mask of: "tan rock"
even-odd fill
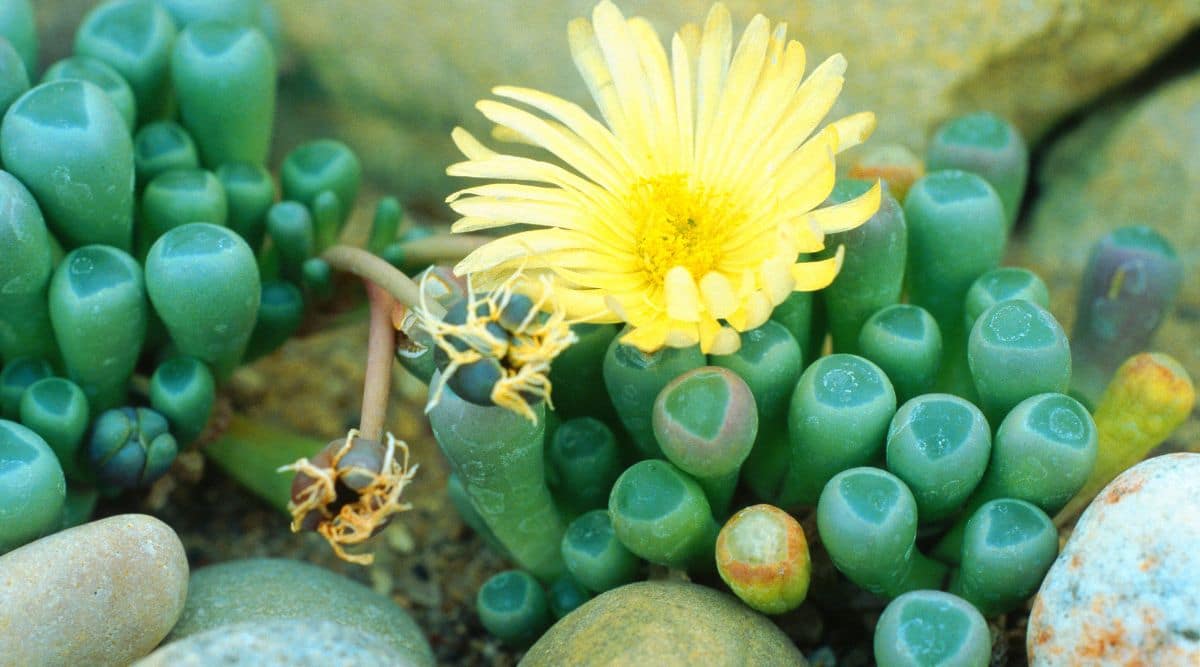
[[[167,634],[182,612],[187,591],[188,566],[183,546],[172,529],[157,519],[146,515],[128,514],[99,520],[45,537],[0,557],[0,665],[86,665],[96,667],[127,664],[151,651]]]
[[[731,596],[703,586],[683,582],[650,581],[631,584],[607,592],[586,603],[561,620],[530,648],[520,664],[524,667],[627,665],[653,665],[660,667],[703,665],[710,667],[753,665],[757,667],[804,667],[808,663],[787,636],[767,618],[751,610]]]

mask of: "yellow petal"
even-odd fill
[[[570,22],[568,26],[568,40],[573,60],[607,124],[618,137],[625,133],[626,121],[612,76],[596,38],[592,25],[585,19],[580,18]]]
[[[698,61],[702,34],[701,27],[694,23],[687,23],[680,27],[675,36],[679,41],[690,61],[694,63]]]
[[[494,140],[505,143],[517,143],[537,147],[541,146],[531,139],[520,133],[510,128],[504,126],[494,125],[491,131],[491,136]]]
[[[497,156],[497,154],[486,147],[464,128],[456,127],[451,131],[451,137],[458,149],[470,160],[482,160]]]
[[[623,15],[613,3],[605,1],[598,4],[593,11],[593,27],[598,44],[613,78],[613,83],[627,123],[624,132],[619,132],[618,136],[646,145],[652,140],[653,115],[649,105],[650,93],[634,43]]]
[[[767,294],[764,290],[758,290],[752,294],[751,298],[747,302],[746,307],[747,315],[745,324],[746,330],[757,328],[763,324],[768,320],[773,309],[773,305],[770,300]]]
[[[696,325],[692,323],[673,322],[668,329],[667,335],[664,342],[668,346],[674,348],[684,348],[691,347],[697,344],[699,340],[698,330]]]
[[[839,204],[822,208],[814,211],[807,216],[809,222],[829,234],[845,231],[856,228],[870,218],[879,208],[881,197],[881,184],[878,180],[868,191],[853,199]]]
[[[769,22],[760,14],[753,18],[743,34],[729,67],[719,102],[715,112],[710,137],[698,147],[699,163],[702,167],[700,180],[707,182],[726,165],[725,157],[731,149],[729,138],[744,118],[744,113],[763,66],[769,39]]]
[[[579,219],[585,214],[577,208],[554,203],[500,199],[489,197],[469,197],[451,203],[450,206],[455,212],[467,217],[491,218],[497,220],[547,227],[558,227],[573,229],[588,225]]]
[[[709,317],[703,317],[697,324],[699,339],[699,344],[702,352],[707,354],[721,328],[721,324],[714,319]]]
[[[763,261],[761,272],[765,292],[773,306],[781,303],[794,291],[795,281],[791,274],[791,268],[795,260],[785,255],[778,255]]]
[[[718,355],[725,355],[732,354],[741,348],[741,337],[735,330],[729,327],[721,327],[713,339],[708,349],[703,351],[707,354]]]
[[[705,308],[713,318],[724,318],[737,308],[737,303],[732,284],[723,274],[714,271],[704,275],[699,283],[699,287]]]
[[[825,168],[825,164],[835,164],[837,133],[832,128],[826,127],[805,142],[777,165],[773,175],[779,189],[778,195],[782,201],[789,201],[793,193],[803,189],[812,177]]]
[[[502,263],[515,259],[532,259],[552,253],[578,248],[580,244],[577,236],[563,230],[555,229],[542,229],[507,235],[490,242],[474,250],[455,267],[455,273],[459,275],[490,269]]]
[[[672,41],[672,74],[675,91],[676,116],[678,125],[679,161],[678,168],[682,171],[689,171],[693,165],[694,149],[694,117],[692,85],[693,67],[689,49],[681,31],[675,35]]]
[[[499,228],[513,224],[510,220],[497,220],[492,218],[482,217],[464,217],[452,223],[450,230],[454,233],[469,233],[482,230]]]
[[[794,228],[796,249],[798,254],[806,254],[818,252],[826,248],[824,231],[805,216],[798,219]]]
[[[744,179],[762,173],[765,160],[754,159],[766,149],[764,140],[780,122],[788,108],[788,103],[803,77],[805,62],[805,51],[797,41],[788,42],[782,62],[775,75],[768,77],[764,74],[742,125],[729,139],[734,156],[724,172],[731,183],[742,184]]]
[[[729,63],[732,44],[732,30],[729,12],[723,4],[718,3],[713,5],[706,19],[700,45],[696,86],[697,104],[696,145],[701,147],[707,140],[713,122]]]
[[[792,275],[796,283],[795,291],[813,291],[822,289],[831,284],[841,267],[844,256],[844,246],[839,246],[833,257],[822,260],[798,263],[792,266]]]
[[[835,54],[818,66],[800,86],[789,102],[783,120],[763,143],[765,150],[757,159],[768,164],[774,162],[781,151],[785,154],[790,152],[810,135],[831,108],[842,88],[846,62],[842,54]]]
[[[818,157],[810,167],[810,171],[796,187],[790,190],[780,203],[780,210],[786,215],[800,215],[810,211],[819,206],[829,197],[836,183],[836,168],[832,150],[828,154]]]
[[[602,292],[598,290],[577,290],[556,286],[552,292],[553,302],[565,309],[568,318],[597,323],[606,322],[617,322],[624,321],[609,306]]]
[[[530,113],[507,104],[490,100],[480,100],[475,107],[487,118],[497,124],[514,130],[534,144],[544,148],[591,180],[608,189],[618,189],[623,182],[611,165],[585,142],[564,127],[552,124]]]
[[[689,322],[696,322],[699,318],[700,296],[695,282],[689,271],[681,266],[676,266],[668,271],[664,279],[664,289],[668,318]]]
[[[583,193],[603,191],[594,184],[556,165],[543,161],[507,155],[496,155],[490,158],[478,159],[451,164],[447,169],[447,175],[458,177],[513,180],[546,183],[557,185]]]
[[[493,94],[529,105],[553,118],[569,129],[594,148],[597,153],[611,161],[614,167],[620,169],[630,169],[630,157],[623,146],[618,142],[609,129],[586,112],[580,106],[544,92],[526,88],[507,86],[499,86],[492,90]]]
[[[836,130],[838,138],[837,151],[839,153],[861,144],[874,131],[876,124],[875,114],[868,112],[861,112],[840,119],[829,125]]]
[[[574,200],[565,191],[560,188],[536,186],[512,183],[490,183],[463,189],[458,191],[446,198],[446,203],[450,203],[469,195],[476,195],[503,198],[513,198],[536,201],[568,203]]]
[[[646,80],[653,108],[656,112],[654,131],[649,139],[654,142],[654,149],[647,158],[660,169],[666,172],[681,171],[684,167],[679,158],[681,148],[678,127],[675,95],[670,67],[665,50],[654,29],[646,19],[634,18],[628,22],[630,33],[636,44],[641,64],[646,76]]]
[[[622,303],[612,294],[606,294],[604,297],[604,301],[606,306],[623,321],[628,321],[628,316],[627,311]]]
[[[634,328],[620,338],[620,342],[627,345],[632,346],[646,353],[652,353],[662,348],[667,338],[667,327],[665,322],[656,321],[647,325]]]
[[[727,322],[735,329],[739,331],[746,331],[758,327],[768,319],[772,311],[773,307],[764,291],[756,289],[744,298],[739,309],[726,318]]]

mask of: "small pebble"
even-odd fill
[[[1101,491],[1080,519],[1065,547],[1048,573],[1035,600],[1027,631],[1027,651],[1033,667],[1088,664],[1153,665],[1160,667],[1200,665],[1200,508],[1200,453],[1179,453],[1149,459],[1121,474]]]
[[[172,529],[157,519],[146,515],[130,514],[107,518],[53,534],[0,556],[0,665],[85,665],[89,667],[124,666],[150,652],[170,630],[182,613],[188,585],[188,566],[183,546]]]
[[[232,624],[246,622],[262,623],[270,620],[323,618],[336,619],[339,624],[369,633],[390,645],[392,652],[406,656],[415,665],[433,665],[432,651],[418,627],[406,611],[389,599],[356,582],[323,568],[303,562],[281,559],[247,559],[218,564],[199,569],[192,575],[186,607],[168,639],[173,641]]]
[[[134,667],[206,667],[214,665],[256,667],[375,667],[379,666],[416,667],[427,664],[414,657],[397,651],[386,639],[365,631],[314,618],[240,623],[209,630],[167,645],[134,664]]]

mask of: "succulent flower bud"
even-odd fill
[[[169,431],[167,420],[156,411],[146,408],[121,407],[104,412],[94,422],[87,452],[89,462],[99,481],[104,484],[124,489],[148,485],[166,472],[175,458],[178,450],[175,438]]]

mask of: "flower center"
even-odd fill
[[[668,271],[676,266],[684,266],[696,280],[717,267],[721,258],[723,241],[727,232],[724,197],[703,188],[691,188],[685,175],[675,174],[644,179],[634,185],[629,199],[631,216],[638,224],[636,235],[636,254],[648,282],[655,287],[662,287]]]

